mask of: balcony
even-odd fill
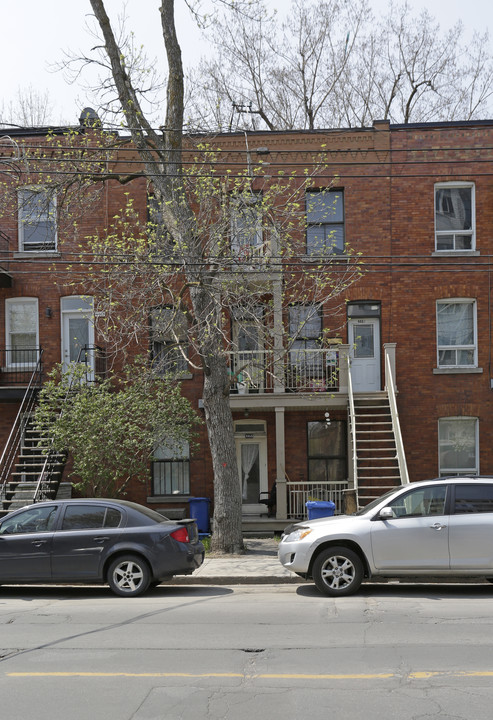
[[[37,347],[29,348],[5,347],[0,348],[0,387],[27,387],[35,369],[41,356],[41,348]]]
[[[231,384],[230,393],[232,394],[317,393],[347,392],[347,365],[342,362],[348,352],[348,346],[337,344],[326,348],[310,349],[295,349],[282,353],[275,350],[230,351]]]

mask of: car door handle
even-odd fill
[[[32,541],[32,543],[35,547],[39,547],[45,544],[46,544],[47,541],[45,540],[34,540],[36,541]]]
[[[447,526],[437,522],[430,526],[430,528],[438,531],[443,529]]]
[[[94,542],[98,543],[102,543],[109,540],[110,539],[109,536],[99,536],[94,538]]]

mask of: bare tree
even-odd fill
[[[83,245],[92,255],[93,265],[86,255],[80,276],[76,273],[77,261],[70,269],[73,284],[80,280],[86,293],[95,295],[97,329],[114,348],[133,350],[157,329],[173,339],[175,349],[191,367],[202,369],[204,381],[202,394],[214,477],[213,548],[227,553],[242,550],[241,499],[229,395],[231,386],[243,373],[253,380],[263,370],[251,355],[243,364],[231,363],[231,352],[240,349],[239,337],[230,334],[233,318],[246,333],[253,323],[264,331],[271,360],[268,371],[275,382],[283,379],[283,356],[293,348],[298,336],[325,304],[334,314],[333,333],[343,315],[342,292],[362,274],[357,259],[339,262],[331,247],[315,252],[311,258],[300,258],[305,226],[305,192],[325,172],[315,151],[299,177],[284,177],[283,161],[264,166],[261,157],[254,162],[247,147],[242,168],[235,163],[233,174],[210,144],[191,138],[183,145],[184,92],[181,53],[174,27],[174,0],[163,0],[159,12],[168,67],[166,114],[158,130],[143,110],[141,88],[133,84],[141,75],[124,52],[113,31],[103,0],[90,0],[104,40],[95,50],[98,64],[109,69],[112,77],[103,84],[103,93],[114,108],[116,98],[132,143],[95,128],[86,131],[87,149],[81,158],[60,148],[65,169],[56,176],[69,183],[103,183],[111,179],[126,184],[128,201],[110,227]],[[154,197],[150,224],[134,209],[132,181],[144,177]],[[282,325],[283,309],[295,300],[310,307],[286,331]],[[136,156],[140,165],[126,166],[124,158]],[[173,308],[171,313],[154,313],[160,307]],[[104,162],[96,165],[97,147]],[[89,172],[86,152],[91,155]]]
[[[434,120],[473,119],[488,116],[492,92],[493,68],[488,35],[476,33],[472,43],[465,41],[461,22],[445,32],[426,10],[416,13],[407,4],[395,5],[391,2],[386,16],[378,19],[372,14],[368,0],[347,3],[336,0],[292,0],[291,11],[282,24],[260,3],[256,18],[246,17],[230,10],[209,29],[216,55],[203,60],[199,69],[190,74],[187,107],[190,123],[221,130],[234,128],[311,129],[318,127],[364,126],[376,118],[404,123]]]
[[[48,92],[42,92],[31,85],[24,88],[19,88],[15,100],[10,101],[7,106],[3,106],[0,110],[0,123],[7,126],[34,127],[45,127],[53,122],[53,104]]]

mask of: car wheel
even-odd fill
[[[111,563],[108,570],[107,581],[112,591],[118,595],[127,597],[140,595],[148,589],[150,582],[150,572],[147,564],[141,557],[131,555],[121,556]]]
[[[359,588],[363,579],[363,564],[356,553],[344,547],[331,547],[321,552],[316,559],[313,566],[313,579],[317,587],[323,594],[331,596],[345,596],[356,592]]]

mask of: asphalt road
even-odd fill
[[[493,585],[366,585],[358,596],[336,600],[321,597],[313,586],[162,586],[141,598],[119,599],[104,588],[0,588],[0,717],[12,720],[112,720],[197,719],[246,720],[264,717],[273,720],[345,718],[349,720],[387,719],[490,720],[493,710]]]

